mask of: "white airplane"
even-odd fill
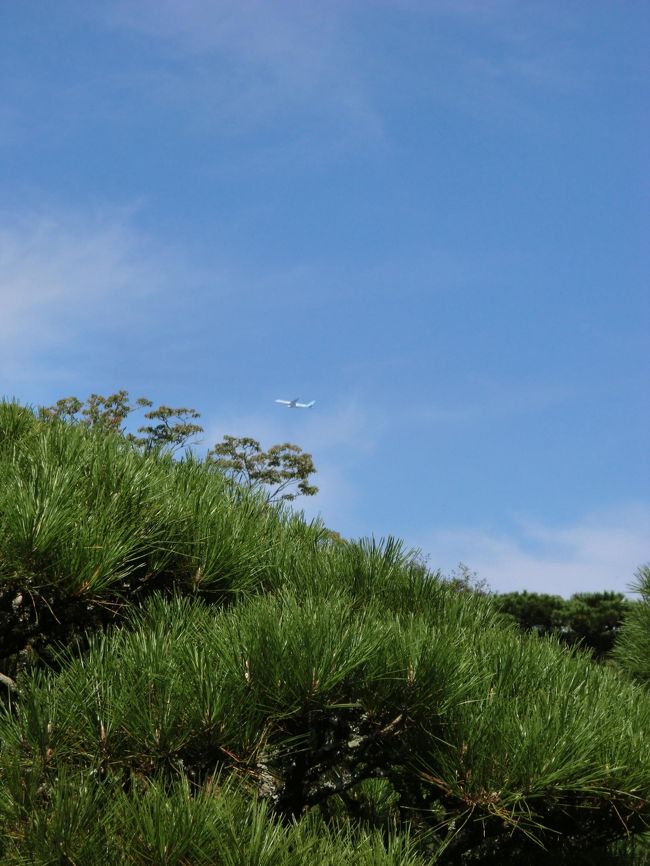
[[[314,406],[316,401],[312,400],[311,402],[305,403],[300,403],[298,398],[291,400],[280,400],[282,399],[275,400],[276,403],[281,404],[285,406],[290,409],[308,409]]]

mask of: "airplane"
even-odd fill
[[[300,398],[296,398],[292,400],[280,400],[282,399],[275,400],[276,403],[284,405],[290,409],[306,409],[310,408],[314,406],[316,401],[314,399],[310,402],[306,403],[302,403],[298,402]]]

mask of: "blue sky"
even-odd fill
[[[33,404],[125,388],[133,395],[201,410],[207,447],[226,434],[255,436],[265,446],[288,439],[314,454],[321,493],[303,507],[348,537],[398,535],[447,572],[462,560],[497,591],[524,589],[562,593],[626,588],[638,566],[650,559],[648,350],[649,303],[648,110],[650,7],[644,2],[489,0],[332,0],[328,3],[248,0],[22,0],[0,8],[0,393]],[[297,395],[318,401],[312,412],[287,412],[272,401]]]

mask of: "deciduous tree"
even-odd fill
[[[310,476],[316,472],[311,454],[302,451],[299,446],[289,443],[276,444],[264,452],[258,441],[249,437],[234,437],[227,434],[223,440],[208,452],[208,462],[217,467],[229,477],[239,484],[264,491],[268,502],[291,501],[300,495],[314,496],[319,488],[309,483]]]
[[[128,391],[121,390],[107,396],[92,393],[85,402],[74,396],[60,399],[52,406],[39,409],[39,415],[44,420],[57,418],[70,423],[78,423],[91,428],[119,433],[134,444],[146,450],[166,447],[173,451],[186,447],[195,435],[203,431],[203,427],[196,423],[201,414],[194,409],[185,407],[170,407],[163,404],[152,410],[153,402],[145,397],[136,398],[135,404],[131,405]],[[151,410],[144,413],[144,418],[158,423],[141,425],[137,430],[138,435],[126,430],[126,420],[136,410],[145,408]]]

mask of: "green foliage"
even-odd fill
[[[318,491],[317,487],[309,484],[309,477],[316,472],[311,454],[302,452],[301,447],[288,443],[273,445],[266,451],[262,451],[260,444],[257,440],[247,437],[234,437],[227,434],[223,440],[208,452],[207,461],[221,470],[238,484],[250,488],[264,490],[267,502],[288,501],[294,500],[298,495],[315,495]]]
[[[627,618],[614,651],[614,656],[621,666],[639,682],[646,685],[650,685],[650,565],[644,565],[636,572],[636,579],[631,588],[640,594],[641,600],[635,604]]]
[[[592,651],[597,658],[603,658],[611,652],[619,632],[626,618],[636,605],[630,601],[622,593],[612,592],[602,592],[598,593],[579,593],[572,596],[567,604],[566,621],[568,628],[568,643],[579,643]]]
[[[167,455],[145,456],[124,439],[84,425],[69,425],[53,419],[43,424],[5,405],[0,411],[0,660],[28,650],[42,654],[52,642],[67,642],[119,615],[125,602],[140,600],[154,590],[172,586],[225,598],[260,587],[264,573],[274,568],[266,553],[277,544],[276,531],[309,537],[319,534],[283,513],[266,508],[260,498],[243,490],[232,497],[223,477],[190,458],[175,462]],[[0,666],[0,671],[11,676],[11,671]]]
[[[170,407],[162,405],[145,413],[144,418],[159,423],[140,426],[137,432],[144,435],[138,436],[125,430],[125,421],[136,409],[149,408],[154,404],[147,398],[141,397],[136,400],[134,407],[130,404],[128,391],[121,390],[106,397],[98,394],[91,394],[84,403],[76,397],[69,397],[58,400],[54,406],[39,409],[39,417],[44,421],[58,419],[70,424],[80,424],[96,430],[110,431],[124,435],[128,441],[145,450],[168,448],[173,452],[188,445],[193,436],[203,431],[202,427],[194,422],[201,416],[195,409],[184,407]]]
[[[447,578],[456,590],[462,592],[472,592],[482,594],[487,594],[491,591],[487,580],[479,577],[479,575],[463,562],[459,562],[457,567],[450,572]]]
[[[92,393],[85,402],[74,396],[59,399],[52,407],[44,407],[39,410],[39,416],[44,420],[58,419],[70,423],[81,423],[88,427],[101,428],[107,431],[121,432],[124,422],[133,409],[129,402],[129,396],[127,391],[121,390],[107,397]],[[135,405],[152,405],[145,398],[141,398]]]
[[[531,630],[541,635],[554,634],[559,628],[565,606],[565,600],[560,596],[555,596],[547,594],[532,593],[526,591],[501,594],[495,597],[495,604],[500,611],[505,614],[522,629]]]
[[[109,424],[43,419],[13,404],[0,405],[0,684],[7,698],[0,714],[0,864],[248,864],[402,866],[489,864],[614,864],[643,862],[643,842],[627,845],[628,833],[641,838],[650,818],[650,695],[615,668],[594,665],[586,652],[568,652],[553,634],[544,641],[506,625],[492,595],[465,589],[428,571],[395,539],[342,542],[318,522],[308,524],[281,505],[269,507],[266,494],[231,484],[221,472],[189,455],[176,461],[168,448],[139,449]]]
[[[439,614],[396,615],[370,596],[362,609],[344,586],[326,595],[289,590],[252,598],[220,613],[196,601],[152,599],[143,611],[131,613],[129,627],[93,640],[86,655],[68,658],[57,676],[22,678],[20,712],[6,713],[0,722],[0,778],[21,774],[15,788],[56,789],[61,777],[87,778],[118,787],[128,778],[158,780],[164,786],[185,777],[201,790],[216,773],[239,777],[277,815],[292,822],[314,808],[351,828],[359,812],[397,830],[441,856],[500,848],[500,857],[525,855],[532,864],[541,844],[553,849],[561,862],[563,834],[605,843],[628,829],[642,829],[650,782],[650,747],[642,734],[650,723],[650,700],[612,671],[591,666],[586,657],[564,654],[556,644],[505,632],[488,614],[481,629],[472,628],[467,598],[447,593]],[[379,792],[361,788],[371,779],[383,783]]]
[[[19,788],[15,779],[8,786],[8,792],[0,804],[0,818],[5,832],[0,836],[0,861],[7,866],[49,866],[53,864],[91,866],[217,866],[346,866],[351,863],[361,866],[426,866],[410,840],[393,832],[385,834],[361,827],[332,829],[312,815],[298,823],[284,826],[275,820],[267,804],[253,799],[241,786],[215,777],[198,789],[182,777],[171,785],[157,779],[145,780],[130,776],[127,787],[90,778],[85,774],[63,772],[55,783],[39,790]]]
[[[513,592],[494,596],[495,605],[510,621],[516,623],[521,629],[532,631],[541,636],[554,635],[568,646],[580,646],[591,651],[595,658],[602,659],[610,654],[619,631],[626,617],[634,606],[621,592],[575,593],[569,600],[553,595],[524,592]]]
[[[174,408],[162,405],[157,408],[145,413],[145,418],[159,423],[140,426],[137,432],[145,435],[139,437],[131,436],[131,440],[136,444],[148,449],[157,449],[168,447],[173,451],[187,446],[193,436],[203,431],[203,427],[193,422],[201,416],[196,410],[185,407],[178,407]],[[137,402],[141,405],[152,405],[151,401],[141,399]]]

